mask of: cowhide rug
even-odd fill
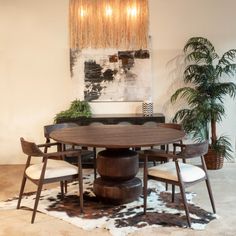
[[[148,189],[147,214],[143,216],[143,198],[141,197],[137,200],[131,203],[116,206],[100,202],[92,192],[92,185],[93,179],[92,174],[84,177],[84,213],[82,216],[80,212],[78,190],[78,185],[75,183],[70,183],[68,187],[68,193],[62,201],[59,188],[44,190],[42,192],[38,208],[38,211],[61,219],[86,230],[91,230],[95,228],[104,228],[110,231],[111,234],[115,236],[124,236],[140,228],[147,227],[175,226],[180,227],[187,227],[185,213],[180,194],[177,193],[175,203],[171,203],[171,193],[165,190],[164,185],[152,180],[148,180]],[[187,193],[187,197],[189,205],[190,214],[192,222],[192,228],[203,230],[206,224],[217,217],[213,214],[202,209],[192,203],[192,199],[195,194],[191,193]],[[35,198],[35,193],[28,193],[22,198],[21,208],[32,209]],[[16,208],[18,198],[16,197],[0,203],[0,209],[12,209]]]

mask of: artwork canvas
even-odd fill
[[[80,76],[84,77],[80,80],[84,82],[84,100],[91,102],[98,101],[140,101],[147,100],[151,95],[151,59],[149,50],[129,50],[121,51],[113,50],[107,51],[97,50],[87,51],[73,52],[71,56],[72,71],[75,72],[74,75]],[[80,73],[76,73],[76,69],[80,68]]]

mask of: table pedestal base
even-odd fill
[[[96,179],[94,182],[94,192],[98,198],[107,202],[118,204],[127,203],[133,201],[139,197],[142,192],[142,181],[134,176],[138,173],[139,167],[139,159],[137,153],[128,149],[108,149],[98,153],[97,158],[97,170],[101,177]]]
[[[140,179],[138,178],[133,178],[132,180],[115,182],[116,181],[110,181],[102,180],[102,178],[97,178],[94,183],[94,191],[97,197],[101,200],[108,203],[117,204],[122,204],[134,201],[135,200],[140,196],[142,189],[142,183]]]

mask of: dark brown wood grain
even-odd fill
[[[143,147],[147,147],[156,145],[160,145],[174,142],[179,140],[183,138],[185,134],[184,131],[169,128],[161,127],[155,126],[157,127],[149,126],[151,127],[140,125],[102,125],[100,126],[84,126],[72,128],[67,128],[54,131],[50,134],[51,138],[57,141],[69,144],[75,144],[83,146],[97,147],[116,148]]]
[[[96,196],[100,198],[103,201],[116,203],[126,203],[134,200],[138,198],[142,192],[142,181],[138,178],[134,178],[138,172],[139,168],[139,164],[138,156],[136,152],[128,149],[105,149],[107,150],[100,151],[97,156],[97,171],[101,177],[95,180],[93,190]]]
[[[138,154],[134,151],[126,149],[105,149],[107,150],[100,151],[97,156],[97,170],[99,174],[103,179],[118,180],[128,180],[134,178],[138,172],[139,168],[139,163]]]
[[[128,148],[147,147],[171,143],[179,140],[183,138],[185,134],[182,130],[157,126],[131,125],[100,125],[96,126],[82,126],[70,128],[65,128],[51,132],[50,137],[59,142],[68,144],[95,147],[107,148],[107,150],[98,154],[97,163],[101,177],[94,182],[94,191],[97,197],[103,200],[116,203],[122,203],[135,200],[142,193],[142,184],[140,179],[134,177],[138,169],[138,158],[135,151],[130,155]],[[119,178],[116,177],[118,173]]]

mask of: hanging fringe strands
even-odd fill
[[[70,45],[71,49],[96,48],[110,48],[129,49],[133,50],[140,49],[146,49],[148,45],[148,0],[70,0]]]

